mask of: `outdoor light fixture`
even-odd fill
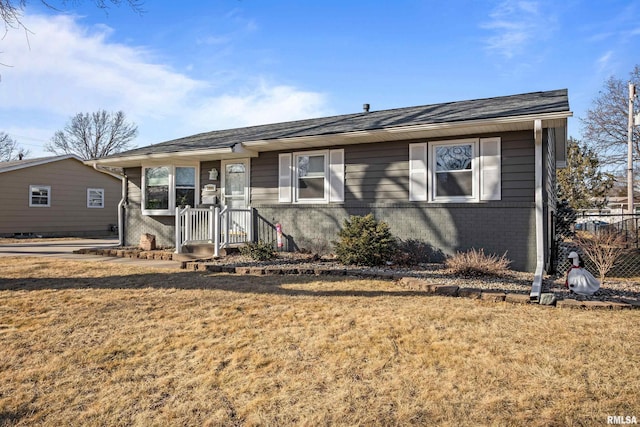
[[[216,168],[212,168],[209,172],[209,179],[213,181],[217,180],[218,178],[218,171]]]

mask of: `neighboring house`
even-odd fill
[[[142,232],[154,234],[160,245],[171,246],[200,238],[181,238],[198,234],[193,220],[174,216],[178,205],[198,206],[217,202],[232,209],[253,208],[252,224],[241,229],[254,239],[275,240],[274,226],[280,223],[288,250],[334,240],[346,217],[371,213],[388,223],[393,234],[402,239],[419,239],[448,254],[475,248],[500,255],[506,253],[514,269],[536,271],[532,297],[539,294],[543,269],[550,265],[555,201],[555,169],[565,164],[567,119],[570,115],[567,89],[370,112],[367,104],[361,113],[209,132],[144,147],[95,160],[98,165],[123,167],[128,178],[124,244],[136,244]],[[242,222],[229,217],[222,224]]]
[[[85,165],[81,159],[72,155],[64,155],[5,162],[0,163],[0,236],[28,235],[53,236],[83,236],[106,235],[114,232],[118,221],[118,204],[121,198],[122,179],[113,174],[97,171],[93,167]]]

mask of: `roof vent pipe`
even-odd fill
[[[367,112],[368,113],[370,109],[370,104],[366,103],[364,105],[363,103],[363,108],[364,112]]]

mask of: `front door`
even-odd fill
[[[248,207],[249,203],[249,159],[243,159],[241,160],[228,160],[222,162],[221,192],[222,200],[222,205],[231,208],[238,208],[243,209]]]
[[[222,161],[221,166],[222,170],[221,185],[221,201],[222,205],[228,208],[223,221],[223,231],[226,243],[232,244],[250,241],[251,227],[251,216],[250,212],[245,210],[249,205],[249,159],[243,159],[239,160],[232,160]]]

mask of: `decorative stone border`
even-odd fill
[[[156,250],[152,251],[144,251],[140,249],[127,249],[119,248],[115,249],[109,248],[86,248],[73,251],[77,254],[96,255],[129,258],[133,258],[153,260],[162,260],[169,261],[173,259],[173,253],[169,252]]]
[[[407,289],[443,296],[468,298],[494,302],[505,302],[515,304],[536,304],[566,309],[607,310],[640,309],[640,302],[636,301],[613,302],[609,301],[581,301],[573,299],[557,300],[555,294],[551,293],[542,294],[539,302],[530,300],[529,295],[525,294],[502,291],[460,287],[456,285],[435,284],[427,280],[404,276],[398,273],[378,272],[365,272],[356,270],[329,268],[264,266],[260,267],[211,264],[198,260],[182,261],[181,268],[193,271],[205,271],[215,273],[225,273],[243,275],[285,275],[348,276],[362,278],[389,280],[394,280]],[[143,251],[139,248],[127,249],[94,249],[75,250],[74,253],[95,255],[162,260],[173,260],[173,252],[157,251]]]
[[[311,275],[322,276],[326,275],[345,276],[386,280],[394,280],[407,289],[443,296],[468,298],[494,302],[505,302],[515,304],[538,304],[537,300],[532,302],[528,294],[515,293],[511,292],[460,287],[455,285],[435,284],[427,280],[390,273],[370,273],[345,269],[309,268],[305,267],[299,268],[283,268],[275,266],[257,267],[209,264],[200,262],[183,262],[183,268],[194,271],[205,271],[215,273],[225,273],[243,275]],[[623,303],[602,301],[579,301],[571,299],[563,300],[556,300],[555,294],[550,293],[542,295],[539,305],[554,306],[559,308],[619,310],[624,309],[640,309],[640,302],[631,301]]]

